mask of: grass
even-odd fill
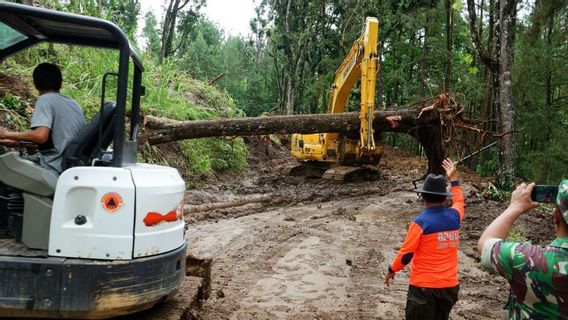
[[[525,232],[517,229],[511,229],[509,233],[507,239],[508,241],[523,242],[529,242],[529,240],[526,236]]]
[[[493,185],[491,184],[482,190],[482,194],[484,197],[494,201],[501,202],[502,202],[510,198],[510,192],[503,190],[499,189]]]

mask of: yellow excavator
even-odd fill
[[[379,23],[376,18],[368,17],[361,35],[354,43],[350,51],[336,72],[334,82],[331,86],[327,109],[327,113],[339,113],[344,112],[352,89],[360,78],[361,93],[360,114],[360,126],[359,137],[336,133],[293,134],[291,142],[291,154],[303,163],[299,166],[292,168],[290,174],[295,176],[322,177],[328,179],[344,181],[376,180],[379,176],[376,166],[382,157],[383,151],[383,144],[379,133],[375,133],[372,126],[374,117],[375,103],[375,87],[376,73],[379,67],[377,63],[377,47]]]

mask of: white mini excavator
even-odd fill
[[[186,245],[184,238],[183,199],[185,184],[175,168],[136,163],[137,137],[139,126],[140,98],[144,91],[141,82],[143,69],[142,62],[125,35],[115,24],[100,19],[10,3],[0,2],[0,61],[20,51],[42,42],[87,46],[119,50],[119,69],[102,75],[103,81],[100,110],[64,151],[64,171],[59,175],[22,158],[15,152],[0,154],[0,317],[61,318],[108,318],[147,309],[175,293],[185,279]],[[116,102],[106,101],[105,92],[108,77],[116,77]],[[131,114],[128,130],[125,124],[127,104]],[[133,75],[128,89],[130,66]],[[132,97],[126,101],[129,89]]]

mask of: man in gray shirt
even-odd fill
[[[12,132],[0,127],[0,144],[8,146],[17,146],[24,142],[29,142],[37,144],[39,153],[39,164],[44,167],[60,173],[62,169],[62,156],[66,147],[85,125],[83,110],[76,101],[59,93],[62,82],[62,75],[60,70],[56,65],[48,63],[42,63],[35,68],[33,74],[34,84],[39,93],[30,125],[31,130],[23,132]]]

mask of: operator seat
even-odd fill
[[[102,154],[106,148],[110,145],[114,132],[114,116],[116,103],[112,102],[106,102],[102,108],[102,141],[98,142],[98,138],[101,122],[101,111],[97,112],[92,121],[79,131],[78,135],[70,142],[63,154],[63,170],[76,166],[90,166],[93,160]],[[0,181],[7,185],[28,193],[34,194],[45,197],[52,197],[55,191],[58,175],[55,171],[44,168],[28,160],[19,157],[16,152],[10,152],[0,156]]]
[[[47,169],[29,160],[20,157],[17,152],[9,152],[0,156],[0,181],[11,187],[31,193],[46,197],[53,197],[58,177],[58,174],[53,170]]]
[[[111,143],[114,135],[115,111],[116,104],[113,102],[106,102],[102,107],[102,116],[100,111],[94,116],[90,123],[85,126],[79,133],[69,144],[63,154],[63,170],[78,166],[89,166],[93,165],[93,161],[101,156]],[[99,141],[99,134],[101,134],[101,141]]]

